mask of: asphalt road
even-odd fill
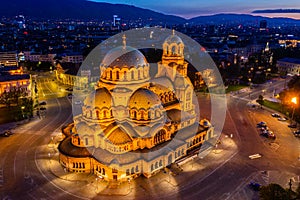
[[[49,199],[48,191],[55,192],[55,187],[48,183],[48,180],[40,173],[39,166],[35,164],[36,160],[37,154],[39,148],[45,148],[51,139],[51,133],[58,131],[60,126],[72,120],[72,116],[70,102],[66,97],[58,97],[62,94],[56,92],[52,89],[56,85],[55,81],[50,83],[43,78],[38,81],[38,88],[40,92],[46,95],[42,99],[47,101],[46,112],[43,118],[39,119],[34,119],[33,122],[26,124],[20,126],[13,131],[14,135],[7,137],[0,137],[0,152],[1,156],[0,163],[0,168],[2,172],[0,192],[2,199],[35,199],[30,193],[30,191],[34,191],[34,195],[40,199],[45,195],[45,199]],[[48,185],[46,189],[43,189],[42,185]],[[54,99],[52,95],[57,95]],[[38,193],[42,193],[39,196]]]

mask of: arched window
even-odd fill
[[[116,71],[116,80],[119,80],[119,71]]]
[[[145,114],[143,110],[141,112],[140,110],[141,119],[144,119],[145,115],[144,117]]]
[[[104,118],[107,118],[107,110],[104,110],[103,113]]]
[[[176,46],[174,46],[176,45],[172,46],[171,52],[172,50],[172,55],[176,55],[177,54],[176,50]]]
[[[131,74],[131,80],[134,80],[134,71],[132,69]]]
[[[137,113],[134,109],[133,114],[133,118],[136,119],[137,117]]]
[[[135,171],[138,172],[139,170],[138,166],[137,164]]]
[[[85,145],[88,145],[88,138],[85,138]]]
[[[96,116],[98,120],[100,118],[99,113],[99,112],[100,111],[96,110]]]
[[[124,80],[127,80],[127,71],[124,71]]]
[[[151,118],[151,112],[153,111],[149,110],[148,113],[148,120],[152,119]]]

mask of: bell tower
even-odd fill
[[[175,80],[176,74],[177,73],[181,74],[184,77],[188,76],[187,75],[187,67],[188,63],[184,61],[184,44],[180,37],[176,35],[174,30],[173,30],[171,35],[167,38],[166,39],[163,44],[163,50],[162,61],[158,63],[158,70],[157,77],[163,76],[167,76],[173,81]]]

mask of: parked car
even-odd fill
[[[298,131],[294,131],[294,136],[296,137],[300,137],[300,130],[296,130]]]
[[[271,131],[268,131],[267,136],[267,138],[274,139],[276,139],[276,135]]]
[[[297,128],[297,124],[289,124],[288,127],[293,128]]]
[[[255,182],[254,183],[253,181],[249,183],[249,187],[255,191],[259,191],[261,187],[261,185],[259,183]]]
[[[261,132],[261,135],[267,138],[274,139],[276,139],[276,135],[272,132],[274,131],[267,130],[265,130]]]
[[[267,123],[262,121],[258,123],[257,126],[258,127],[267,127]]]
[[[82,103],[82,101],[78,100],[73,103],[76,105],[81,105]]]
[[[38,104],[40,105],[44,105],[48,104],[44,101],[40,103]]]
[[[3,131],[0,135],[0,136],[4,137],[8,137],[13,134],[10,130],[7,130]]]
[[[270,115],[273,117],[280,118],[281,117],[278,113],[274,113]]]
[[[73,91],[73,88],[66,88],[67,91]]]
[[[281,117],[277,119],[280,121],[286,121],[288,119],[284,117]]]
[[[68,94],[68,98],[71,99],[73,96],[73,94]]]

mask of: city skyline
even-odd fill
[[[226,0],[222,1],[214,0],[204,2],[200,2],[197,0],[191,0],[188,5],[182,1],[172,1],[171,5],[170,2],[166,0],[161,0],[159,4],[149,1],[141,0],[137,1],[125,0],[90,0],[97,2],[103,2],[115,4],[125,4],[148,9],[167,14],[175,15],[189,19],[195,17],[205,15],[209,15],[221,13],[229,13],[248,14],[252,14],[252,11],[256,10],[273,9],[299,9],[300,6],[296,6],[298,1],[294,0],[284,2],[279,0],[271,1],[263,1],[256,0],[249,2],[243,2],[242,4],[240,0]],[[300,13],[261,13],[252,15],[257,15],[269,17],[287,17],[291,18],[300,19]]]

